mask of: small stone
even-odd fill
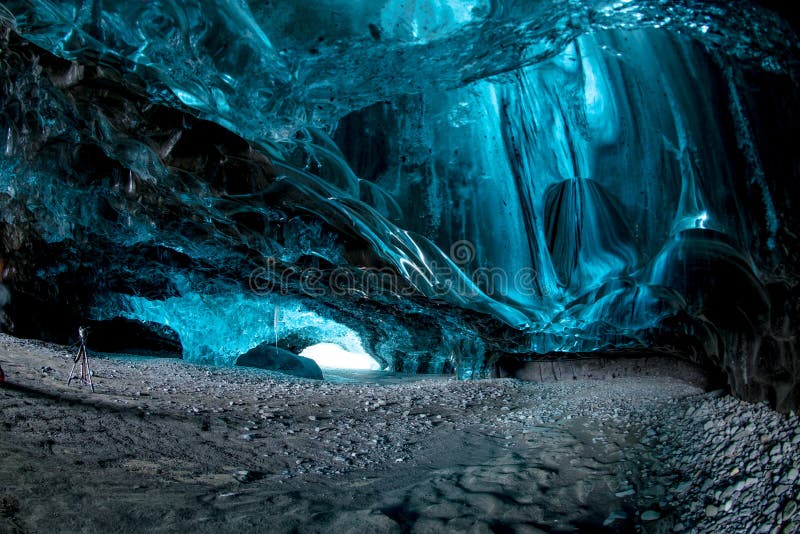
[[[627,514],[623,511],[614,511],[607,517],[603,523],[603,527],[607,527],[613,524],[616,520],[620,519],[622,520],[627,519]]]
[[[720,494],[720,499],[723,500],[728,499],[733,493],[737,491],[736,486],[737,485],[731,485],[723,491],[721,495]]]
[[[797,479],[798,475],[798,468],[794,467],[792,468],[791,468],[787,474],[787,482],[792,483]]]
[[[264,473],[257,471],[244,470],[240,470],[233,474],[233,477],[238,481],[242,483],[249,483],[264,478]]]
[[[641,515],[641,519],[644,521],[652,521],[656,520],[660,518],[660,513],[656,511],[652,510],[644,511]]]
[[[615,497],[622,498],[627,497],[635,494],[635,490],[633,489],[630,489],[615,493]]]
[[[794,500],[789,500],[785,506],[782,512],[782,517],[783,521],[787,521],[792,518],[795,514],[797,510],[797,504]]]
[[[729,512],[732,508],[733,506],[733,502],[732,500],[728,500],[723,504],[722,508],[725,512]]]
[[[718,507],[715,506],[710,504],[705,507],[705,515],[710,518],[714,518],[718,515],[719,511]]]

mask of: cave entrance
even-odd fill
[[[368,370],[376,371],[381,369],[381,365],[371,356],[365,352],[347,350],[337,344],[324,342],[311,345],[300,352],[300,355],[312,359],[318,364],[320,368],[327,369]]]

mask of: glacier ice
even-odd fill
[[[791,334],[798,323],[792,306],[797,233],[792,208],[796,158],[787,147],[797,95],[797,35],[781,18],[751,2],[650,2],[454,0],[298,3],[290,0],[219,2],[59,2],[28,0],[2,3],[2,56],[0,193],[3,281],[12,291],[5,325],[19,334],[65,340],[77,322],[121,317],[166,325],[178,333],[187,359],[225,365],[267,341],[296,352],[322,342],[374,357],[381,367],[408,372],[455,372],[464,377],[488,375],[495,360],[508,355],[521,359],[614,350],[666,350],[679,352],[717,369],[740,395],[787,406],[800,401]]]

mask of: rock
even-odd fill
[[[705,508],[705,515],[710,518],[713,518],[717,516],[719,512],[719,508],[717,506],[713,505],[707,505]]]
[[[792,518],[795,514],[797,510],[797,504],[795,501],[789,500],[785,506],[782,512],[782,520],[787,521]]]
[[[603,525],[605,527],[611,526],[615,521],[619,520],[623,520],[627,519],[627,514],[623,511],[614,511],[604,520]]]
[[[248,483],[256,481],[264,478],[265,474],[261,472],[257,471],[245,470],[241,470],[234,473],[233,477],[238,481],[242,483]]]
[[[656,520],[660,518],[660,513],[656,511],[652,510],[644,511],[641,515],[641,519],[646,522],[652,521]]]
[[[653,499],[658,498],[664,495],[666,491],[664,487],[660,485],[649,487],[642,491],[642,494],[644,497]]]
[[[728,500],[723,504],[722,509],[726,512],[730,512],[733,507],[733,503],[734,504],[732,500]]]
[[[235,365],[253,367],[281,372],[303,378],[322,380],[323,374],[316,362],[308,358],[294,354],[286,350],[276,347],[270,343],[263,343],[238,357]]]
[[[792,483],[797,479],[798,475],[798,468],[796,467],[792,467],[787,474],[787,482]]]

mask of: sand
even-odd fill
[[[72,356],[67,348],[0,335],[0,364],[6,372],[7,386],[0,389],[0,532],[281,532],[436,532],[707,531],[755,522],[754,527],[789,531],[799,518],[789,503],[797,501],[797,475],[790,481],[792,463],[798,459],[798,418],[784,418],[762,406],[751,406],[678,379],[652,376],[542,383],[505,379],[464,382],[445,377],[408,377],[370,373],[328,373],[334,382],[302,380],[260,370],[207,367],[176,360],[93,355],[95,394],[76,383],[66,386]],[[778,452],[748,471],[743,458],[741,476],[720,459],[734,442],[745,452],[752,442],[768,452],[778,443]],[[786,483],[775,510],[744,504],[747,490],[772,495],[779,478]],[[723,418],[715,413],[737,413],[735,422],[714,423],[703,432],[726,439],[697,439],[699,429]],[[756,478],[722,497],[721,485]],[[734,423],[739,430],[748,429],[750,418],[757,422],[748,433],[726,433]],[[714,479],[707,488],[700,475]],[[727,458],[736,462],[736,449]]]

